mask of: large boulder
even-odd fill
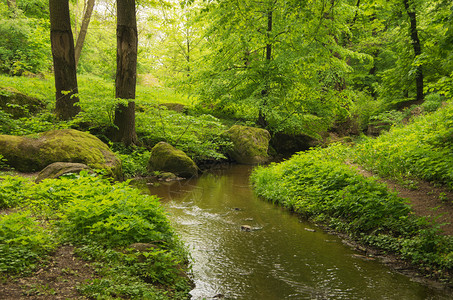
[[[296,135],[292,135],[279,132],[279,133],[274,133],[270,141],[271,147],[279,154],[284,156],[288,156],[300,151],[304,151],[309,149],[317,145],[317,140],[309,136],[301,134]]]
[[[88,133],[70,129],[54,130],[30,136],[20,136],[0,135],[0,154],[6,159],[8,164],[17,170],[23,172],[31,172],[38,171],[55,162],[65,162],[82,163],[94,169],[105,169],[111,175],[117,178],[122,178],[121,162],[117,156],[100,140],[96,137]]]
[[[191,158],[187,156],[184,152],[175,148],[169,144],[164,142],[160,142],[155,145],[151,151],[150,158],[148,162],[148,170],[152,172],[153,171],[170,172],[182,177],[188,178],[198,175],[198,168]]]
[[[229,156],[237,162],[243,164],[258,164],[267,162],[269,158],[268,151],[269,141],[271,137],[269,132],[263,129],[252,127],[238,125],[234,125],[226,132],[233,144],[233,148],[228,152]]]
[[[89,168],[87,165],[80,163],[60,162],[56,162],[49,165],[42,170],[38,175],[35,181],[37,184],[45,179],[53,179],[58,178],[66,174],[75,173],[79,173],[83,170],[88,170],[86,171],[92,172],[90,166]]]

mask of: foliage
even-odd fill
[[[353,158],[360,164],[382,176],[388,176],[399,179],[417,177],[429,181],[441,183],[453,188],[453,159],[451,155],[453,148],[452,130],[453,118],[453,107],[450,102],[434,113],[425,115],[418,118],[406,126],[396,126],[390,132],[386,133],[375,139],[365,138],[355,148]]]
[[[213,159],[216,160],[225,158],[226,149],[231,145],[227,137],[223,135],[226,128],[218,119],[210,115],[191,116],[175,112],[162,107],[147,107],[144,113],[137,115],[137,123],[142,125],[137,125],[137,134],[142,137],[146,144],[153,145],[161,141],[164,141],[183,151],[197,161]]]
[[[4,215],[0,215],[0,272],[19,273],[32,269],[36,266],[37,262],[43,259],[44,255],[48,253],[55,248],[56,244],[54,240],[55,238],[48,229],[43,228],[39,221],[32,217],[29,212],[18,212]]]
[[[7,176],[2,178],[0,182],[0,209],[13,208],[23,203],[25,196],[25,192],[30,186],[29,180],[19,177],[15,177]]]
[[[50,40],[48,35],[49,25],[48,19],[35,18],[31,17],[29,18],[24,15],[21,10],[15,10],[15,12],[11,12],[4,3],[0,3],[0,72],[15,75],[19,75],[24,73],[39,73],[48,70],[51,64],[50,47]]]
[[[118,184],[108,190],[84,199],[79,198],[69,202],[62,210],[58,223],[62,236],[73,242],[80,241],[87,239],[94,243],[101,244],[107,247],[126,246],[135,242],[166,241],[171,242],[172,234],[170,230],[170,226],[156,198],[151,196],[142,195],[137,189],[129,188],[124,184]]]
[[[141,176],[145,176],[148,172],[146,167],[148,163],[150,156],[150,152],[142,148],[138,148],[136,149],[119,149],[116,152],[117,156],[121,159],[122,165],[123,175],[127,178],[129,178]],[[114,145],[120,148],[122,148],[120,145]]]
[[[305,153],[299,153],[290,159],[279,164],[273,164],[268,167],[259,167],[255,169],[251,177],[255,191],[259,196],[282,205],[317,221],[322,222],[339,231],[346,232],[361,241],[388,251],[395,252],[417,264],[442,269],[448,269],[452,267],[453,259],[448,255],[453,249],[453,241],[451,237],[440,235],[440,230],[422,218],[418,218],[413,215],[409,206],[393,192],[389,191],[384,184],[378,183],[374,178],[366,178],[356,172],[352,167],[345,164],[345,159],[350,155],[349,151],[345,146],[335,145],[325,149],[315,149]]]
[[[127,182],[112,184],[107,180],[81,171],[81,174],[64,176],[59,179],[47,179],[38,184],[15,177],[4,177],[0,184],[0,193],[2,201],[9,207],[16,207],[19,212],[0,216],[0,272],[24,272],[31,269],[38,263],[42,263],[48,253],[59,244],[69,242],[77,246],[79,255],[96,263],[100,277],[85,285],[79,287],[80,292],[90,297],[108,298],[120,295],[137,298],[148,297],[159,299],[185,299],[190,288],[188,279],[184,274],[187,268],[187,254],[179,240],[174,234],[166,216],[156,197],[144,195],[137,190],[129,187]],[[146,243],[156,243],[156,248],[151,252],[139,253],[131,251],[127,246],[139,242]]]

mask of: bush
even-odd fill
[[[74,242],[81,242],[79,241],[101,244],[107,247],[126,246],[133,243],[142,242],[163,241],[172,242],[173,235],[168,221],[156,197],[139,194],[138,190],[126,187],[124,184],[112,186],[106,193],[97,194],[92,197],[83,199],[75,199],[62,208],[60,219],[57,223],[60,231],[65,239]]]

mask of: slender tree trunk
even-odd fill
[[[136,83],[136,73],[137,57],[138,41],[135,6],[135,0],[117,0],[117,55],[116,90],[116,98],[127,99],[135,99]],[[122,142],[126,145],[137,144],[137,137],[135,129],[135,101],[129,101],[127,105],[120,103],[116,106],[114,123],[117,128],[115,141]]]
[[[10,10],[18,8],[17,7],[17,5],[16,0],[7,0],[7,3],[8,7]]]
[[[77,67],[78,63],[83,46],[87,32],[91,17],[95,3],[95,0],[87,0],[86,4],[86,8],[84,14],[79,34],[77,38],[76,44],[75,47],[75,59],[76,65]]]
[[[267,29],[266,34],[268,41],[270,40],[272,30],[273,22],[273,13],[272,9],[269,9],[267,15]],[[270,41],[266,45],[266,53],[265,57],[266,63],[267,73],[269,72],[269,65],[271,61],[272,57],[272,45]],[[260,127],[265,128],[269,125],[268,124],[265,113],[264,113],[262,108],[260,106],[259,111],[258,120],[257,122]],[[268,78],[266,78],[265,87],[261,92],[262,98],[263,96],[263,101],[262,106],[267,106],[267,100],[269,89]],[[268,77],[269,74],[265,74]]]
[[[418,34],[416,15],[415,7],[409,5],[409,0],[403,0],[404,6],[409,17],[410,23],[410,35],[416,59],[422,54],[421,47],[421,43]],[[419,104],[423,102],[424,98],[423,89],[424,86],[423,81],[423,75],[422,66],[417,66],[415,78],[416,86],[416,101],[415,103]]]
[[[49,0],[50,17],[51,27],[51,44],[54,68],[56,95],[56,105],[55,112],[57,117],[63,120],[68,120],[77,115],[80,111],[80,107],[75,103],[79,102],[75,60],[74,57],[74,42],[71,29],[69,9],[69,0]]]

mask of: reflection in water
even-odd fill
[[[187,245],[193,260],[193,270],[196,287],[191,293],[193,299],[212,299],[217,295],[223,295],[227,299],[255,299],[259,300],[306,299],[450,299],[451,295],[439,290],[435,290],[412,281],[408,278],[392,271],[376,261],[365,261],[353,256],[354,252],[343,245],[337,237],[327,234],[283,209],[256,198],[248,185],[248,178],[251,168],[246,166],[232,166],[220,172],[204,175],[197,180],[190,180],[165,184],[150,188],[151,193],[160,196],[178,233]],[[240,229],[242,225],[249,225],[253,230],[249,232]]]

